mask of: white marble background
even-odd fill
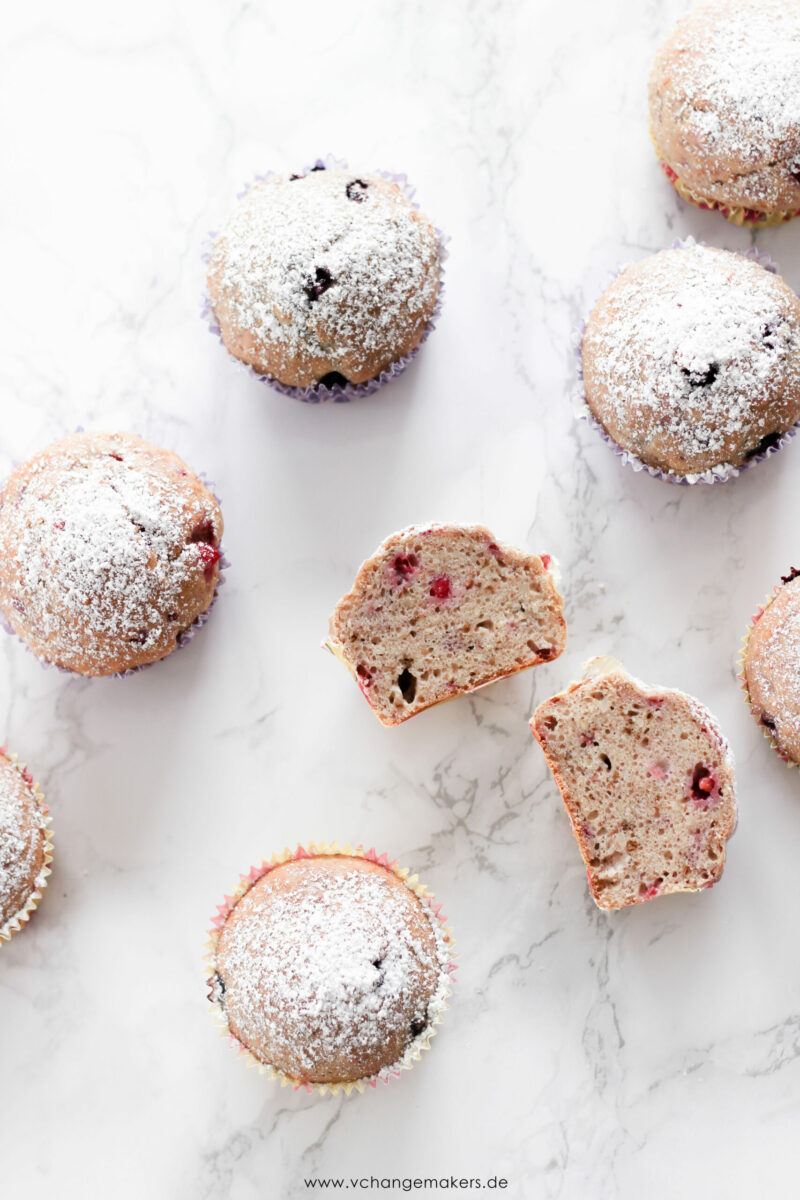
[[[4,8],[0,77],[2,100],[0,470],[75,426],[130,428],[179,452],[218,481],[232,569],[211,623],[189,650],[128,681],[78,681],[43,669],[10,637],[1,641],[1,731],[42,780],[52,807],[58,856],[51,886],[29,929],[0,950],[0,1189],[4,1196],[262,1200],[308,1196],[304,1178],[333,1175],[507,1177],[510,1197],[762,1196],[792,1193],[800,1084],[799,779],[771,754],[747,713],[733,678],[737,645],[751,610],[800,554],[796,514],[800,443],[726,487],[676,489],[627,470],[571,412],[571,331],[614,267],[689,233],[730,249],[748,246],[752,236],[680,203],[662,177],[648,142],[644,96],[648,61],[683,2],[509,0],[251,2],[140,0],[134,5],[32,0]],[[445,903],[461,952],[457,997],[429,1056],[397,1085],[347,1100],[293,1094],[246,1070],[215,1034],[204,996],[202,948],[209,915],[240,870],[282,845],[313,837],[352,839],[387,850],[418,871]],[[291,170],[330,149],[357,166],[407,170],[425,208],[452,236],[443,319],[412,370],[377,397],[347,406],[310,407],[280,397],[234,367],[200,322],[201,242],[249,175],[270,167]],[[741,818],[723,882],[710,893],[665,899],[607,918],[593,907],[561,803],[526,724],[534,703],[572,679],[587,656],[611,651],[645,679],[693,691],[717,713],[738,754]],[[329,612],[362,560],[391,529],[423,519],[485,521],[502,537],[561,558],[571,635],[562,659],[388,731],[379,726],[343,669],[319,648]],[[800,287],[800,222],[756,238]]]

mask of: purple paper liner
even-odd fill
[[[342,403],[372,394],[403,373],[420,351],[440,317],[445,289],[444,278],[449,238],[436,225],[440,271],[436,304],[417,347],[408,354],[396,360],[377,377],[364,383],[327,386],[319,384],[305,388],[283,384],[273,377],[259,372],[230,353],[224,344],[207,289],[202,298],[201,315],[209,330],[219,341],[228,356],[236,365],[276,391],[291,398],[313,404],[327,401]],[[413,198],[416,189],[409,183],[406,174],[376,170],[371,173],[396,184],[418,211],[420,206]],[[347,161],[329,154],[302,168],[306,174],[316,167],[327,169],[348,169]],[[237,199],[241,199],[251,187],[278,173],[270,171],[254,176],[237,194]],[[207,267],[212,246],[218,235],[218,231],[210,231],[206,238],[201,258]]]
[[[43,669],[52,670],[81,679],[123,679],[139,673],[162,662],[187,645],[207,622],[218,597],[220,589],[226,581],[223,572],[231,565],[221,544],[216,548],[220,551],[219,566],[219,574],[214,593],[208,606],[192,623],[189,627],[178,635],[175,649],[158,660],[104,676],[93,676],[74,671],[36,655],[20,635],[15,632],[0,608],[0,630],[14,637],[39,664]],[[222,507],[220,499],[215,490],[215,486],[203,472],[193,472],[201,481],[217,502]],[[80,425],[73,432],[83,432],[84,428]],[[12,472],[20,463],[14,462],[12,466]]]
[[[800,421],[779,436],[777,441],[760,454],[754,455],[738,466],[721,464],[702,472],[683,475],[657,468],[645,463],[630,451],[623,448],[615,441],[593,414],[586,399],[583,385],[582,344],[587,322],[583,320],[576,331],[573,351],[577,366],[577,372],[580,389],[574,399],[574,412],[577,419],[584,421],[599,434],[602,439],[624,463],[637,472],[644,471],[653,477],[675,485],[712,484],[726,482],[737,477],[752,466],[765,460],[784,448],[800,428]],[[772,274],[779,275],[778,266],[767,253],[753,246],[744,251],[731,251],[756,262]],[[678,249],[707,244],[690,236],[685,239],[676,238],[668,249]],[[609,285],[627,268],[621,267],[610,275]]]

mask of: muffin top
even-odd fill
[[[396,184],[378,176],[337,169],[315,169],[303,176],[271,176],[249,188],[237,203],[211,251],[208,280],[212,304],[227,350],[263,373],[293,386],[311,386],[333,372],[354,383],[368,381],[419,344],[436,303],[439,281],[439,253],[437,232]]]
[[[743,665],[748,694],[755,714],[781,752],[794,761],[800,763],[800,572],[792,571],[785,579],[783,585],[756,621],[748,638]]]
[[[365,859],[340,854],[291,860],[268,871],[239,900],[228,916],[217,942],[215,996],[235,1037],[264,1063],[300,1082],[326,1083],[350,1082],[374,1076],[384,1069],[399,1064],[412,1045],[429,1031],[446,995],[446,951],[438,923],[414,892],[392,870]]]
[[[797,0],[728,0],[699,6],[681,21],[655,58],[650,81],[650,113],[658,149],[683,182],[709,197],[766,211],[800,207],[800,4]]]
[[[0,751],[0,932],[24,908],[31,895],[42,882],[41,874],[45,865],[45,815],[29,773],[6,754],[4,747]]]
[[[78,433],[58,441],[14,470],[0,494],[0,608],[11,627],[41,659],[85,675],[106,675],[153,662],[174,650],[181,635],[211,603],[218,580],[222,515],[214,496],[174,453],[156,448],[132,434]]]
[[[624,270],[603,295],[588,320],[581,348],[587,405],[613,439],[650,466],[680,475],[698,473],[717,466],[736,466],[775,443],[800,417],[800,301],[783,280],[751,260],[730,252],[691,244],[683,248],[665,250]]]

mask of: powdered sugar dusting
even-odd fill
[[[0,932],[4,929],[24,907],[32,892],[44,884],[45,865],[43,848],[44,842],[45,815],[28,780],[21,769],[4,753],[0,753]]]
[[[267,875],[240,900],[221,933],[216,959],[222,982],[216,997],[245,1044],[256,1053],[271,1050],[277,1066],[292,1061],[298,1074],[313,1074],[330,1062],[369,1061],[393,1043],[407,1048],[430,1032],[434,1019],[444,1006],[447,989],[447,953],[441,928],[409,888],[389,886],[389,872],[366,873],[354,867],[332,874],[325,862],[303,861],[301,878],[290,891],[264,890]],[[424,914],[431,937],[421,937],[414,930],[411,914]]]
[[[295,370],[299,361],[325,360],[329,370],[357,379],[370,364],[375,374],[418,341],[435,305],[439,282],[437,232],[396,185],[378,177],[336,169],[313,170],[302,177],[270,176],[250,188],[239,200],[211,251],[209,267],[212,297],[218,318],[225,312],[236,330],[251,342],[260,361],[275,358]]]
[[[615,440],[639,453],[645,461],[653,461],[653,454],[680,459],[679,469],[695,470],[742,459],[757,449],[764,436],[788,429],[800,414],[800,304],[779,279],[745,257],[697,245],[664,251],[623,272],[601,299],[588,323],[583,342],[583,361],[589,406]],[[676,468],[672,462],[655,461],[654,465]]]
[[[0,516],[0,539],[6,558],[0,594],[8,621],[17,633],[38,648],[46,647],[45,657],[67,666],[88,663],[92,673],[101,674],[150,660],[157,651],[165,653],[208,602],[206,577],[219,558],[218,543],[221,525],[217,503],[176,457],[154,449],[131,435],[80,435],[65,439],[16,471],[4,490]],[[197,594],[204,597],[198,610]]]

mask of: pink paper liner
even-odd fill
[[[653,136],[653,141],[661,168],[676,193],[686,202],[702,210],[718,212],[732,224],[755,229],[777,227],[800,216],[800,210],[779,210],[769,213],[747,208],[743,206],[729,206],[720,201],[701,197],[680,180],[677,174],[662,157]]]
[[[53,857],[53,847],[51,823],[48,808],[43,794],[27,766],[20,762],[16,754],[9,751],[7,745],[0,745],[0,755],[10,760],[37,800],[42,816],[43,845],[42,850],[42,866],[34,882],[34,888],[20,909],[10,917],[0,928],[0,944],[11,939],[15,933],[20,932],[28,922],[41,901],[50,874]]]
[[[752,615],[748,626],[742,638],[738,659],[738,679],[748,708],[762,734],[781,761],[792,769],[799,765],[779,744],[770,729],[762,723],[760,709],[752,702],[746,677],[745,666],[749,640],[755,626],[785,585],[794,577],[792,568],[787,576],[782,577],[780,581],[773,586],[772,590]]]
[[[397,861],[371,848],[342,846],[335,842],[308,842],[306,847],[299,845],[293,852],[287,849],[251,868],[249,872],[242,874],[230,895],[226,895],[211,920],[205,956],[207,996],[230,1047],[250,1065],[286,1086],[312,1093],[336,1095],[341,1090],[348,1096],[354,1089],[362,1094],[366,1087],[376,1089],[379,1082],[387,1084],[413,1066],[430,1044],[448,1006],[446,1002],[451,994],[456,970],[455,952],[452,934],[441,904],[434,903],[434,897],[408,868],[399,868]],[[257,1058],[230,1030],[217,983],[216,952],[219,936],[230,913],[253,885],[271,870],[289,861],[327,855],[338,855],[365,859],[384,867],[401,879],[425,906],[431,923],[438,926],[448,959],[442,968],[445,986],[441,1008],[437,1011],[426,1029],[412,1041],[399,1062],[384,1068],[375,1075],[354,1081],[319,1083],[297,1080]]]
[[[436,304],[418,346],[408,354],[396,360],[377,377],[364,383],[326,386],[320,384],[305,388],[283,384],[273,377],[257,371],[231,354],[225,346],[206,286],[202,300],[201,315],[209,330],[217,339],[236,366],[276,391],[291,398],[313,404],[328,401],[340,403],[371,395],[403,373],[418,354],[440,318],[445,289],[444,276],[445,272],[444,263],[448,253],[446,247],[449,239],[438,227],[434,227],[438,236],[440,274]],[[416,189],[409,183],[406,174],[376,170],[371,173],[396,184],[418,210],[420,205],[412,199]],[[302,168],[305,175],[315,167],[327,169],[348,169],[347,161],[329,154]],[[240,200],[253,186],[276,174],[271,171],[256,175],[236,195]],[[201,259],[207,267],[213,244],[219,231],[212,231],[207,235]]]
[[[81,679],[123,679],[137,674],[161,663],[189,644],[198,632],[207,622],[218,597],[219,591],[225,582],[224,572],[231,565],[221,544],[217,548],[220,553],[218,578],[214,593],[208,606],[194,621],[189,627],[177,636],[175,649],[158,660],[104,676],[90,676],[39,657],[28,645],[20,635],[15,632],[0,608],[0,630],[15,638],[43,669],[52,670]],[[215,490],[215,486],[203,472],[193,471],[217,502],[222,507],[220,499]],[[84,426],[78,426],[73,432],[77,433],[84,432]],[[12,471],[21,464],[15,461],[12,465]]]
[[[611,436],[593,414],[586,399],[583,385],[582,344],[587,322],[582,320],[576,332],[573,352],[576,361],[579,390],[575,398],[574,411],[577,419],[584,421],[599,434],[602,439],[624,463],[637,472],[643,471],[651,476],[676,485],[712,484],[726,482],[737,477],[752,466],[762,462],[784,448],[795,435],[800,427],[800,421],[783,433],[777,436],[777,440],[760,453],[754,455],[738,466],[722,464],[698,473],[684,475],[662,470],[645,463],[630,451],[620,446]],[[732,252],[756,262],[772,274],[779,275],[778,266],[766,252],[761,252],[755,246],[743,251]],[[669,248],[681,249],[706,243],[690,237],[685,239],[675,239]],[[626,267],[621,267],[610,275],[609,285],[618,277]]]

